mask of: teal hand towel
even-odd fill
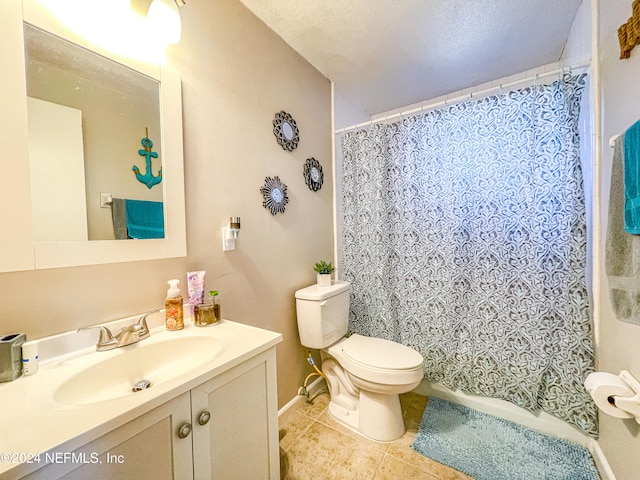
[[[127,228],[129,237],[135,239],[143,239],[164,238],[164,227],[163,202],[159,202],[125,199]]]
[[[640,121],[638,121],[625,132],[624,155],[624,178],[625,192],[624,227],[626,232],[632,234],[640,234]]]

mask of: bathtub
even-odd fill
[[[466,406],[473,409],[520,424],[541,432],[586,446],[591,453],[602,480],[615,480],[615,476],[597,440],[584,433],[562,420],[542,411],[533,413],[504,400],[467,394],[457,390],[452,390],[438,383],[432,384],[423,380],[413,392],[430,397],[436,397]]]
[[[566,439],[585,446],[591,448],[593,439],[573,426],[543,411],[533,413],[504,400],[463,393],[458,390],[452,390],[438,383],[432,384],[423,380],[414,392],[431,397],[436,397],[466,406],[473,409],[523,425],[544,433],[560,438]]]

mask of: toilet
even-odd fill
[[[336,420],[370,439],[382,442],[394,441],[402,436],[405,430],[398,394],[406,393],[414,389],[423,378],[422,356],[412,348],[388,340],[353,334],[347,338],[350,295],[350,283],[337,281],[330,286],[312,285],[295,292],[297,317],[300,340],[304,347],[321,350],[322,370],[326,377],[330,393],[329,413]]]

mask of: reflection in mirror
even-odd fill
[[[147,174],[147,160],[151,157],[149,177],[157,177],[163,162],[160,114],[160,87],[159,82],[127,67],[25,23],[24,27],[27,79],[29,143],[35,242],[79,240],[107,240],[132,237],[128,235],[117,237],[113,229],[122,219],[113,216],[110,202],[101,207],[101,193],[117,199],[147,201],[141,205],[159,205],[147,211],[162,212],[163,184],[158,180],[150,187],[138,180],[131,168],[136,164],[143,175]],[[151,156],[142,142],[148,137],[158,158]],[[148,218],[157,227],[164,228],[164,218],[161,212],[160,217]]]

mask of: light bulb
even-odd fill
[[[178,7],[174,0],[153,0],[147,15],[147,20],[150,26],[154,31],[153,33],[160,35],[167,44],[179,43],[181,39],[181,22]]]

